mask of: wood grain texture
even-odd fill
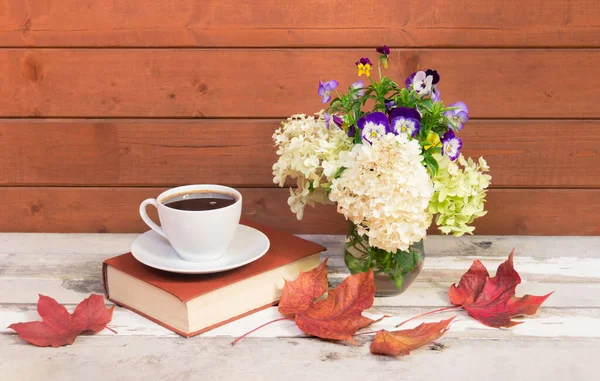
[[[534,318],[528,317],[524,320],[525,324],[512,330],[491,329],[484,327],[476,320],[468,317],[464,311],[451,311],[407,324],[407,328],[411,328],[423,321],[432,322],[457,316],[458,318],[444,339],[452,338],[466,340],[513,340],[526,337],[531,338],[593,338],[600,339],[600,309],[592,307],[585,308],[551,308],[545,302],[543,307]],[[117,331],[119,336],[129,336],[133,340],[140,336],[168,337],[175,338],[176,334],[124,308],[116,308],[109,327]],[[267,322],[281,317],[275,306],[269,308],[200,335],[203,340],[210,340],[219,337],[228,337],[232,340]],[[414,307],[406,305],[396,307],[388,305],[376,307],[365,312],[365,316],[381,317],[383,311],[392,316],[370,326],[371,330],[365,328],[362,332],[375,331],[382,329],[393,330],[395,325],[407,319],[432,310],[435,306]],[[15,322],[33,320],[38,317],[35,304],[21,304],[14,305],[3,303],[0,307],[0,336],[15,335],[11,329],[3,328]],[[307,339],[306,335],[290,320],[266,327],[248,336],[252,338],[294,338]],[[99,339],[103,337],[115,338],[115,334],[107,329],[92,337]],[[446,292],[449,286],[442,290],[436,290],[443,300],[440,306],[448,307]],[[80,294],[77,303],[89,295]],[[423,295],[421,299],[427,300],[432,295]],[[67,308],[72,311],[75,307],[71,304]],[[40,295],[35,295],[35,303]],[[375,301],[384,301],[379,298]],[[584,291],[584,286],[579,291]]]
[[[285,117],[298,112],[314,112],[323,107],[316,93],[318,80],[336,78],[344,88],[357,79],[354,63],[361,56],[375,57],[373,50],[357,49],[257,49],[178,49],[0,49],[0,116],[107,117]],[[394,51],[389,75],[401,82],[412,72],[419,68],[434,67],[441,73],[440,91],[448,104],[460,100],[468,103],[472,118],[600,118],[600,108],[592,106],[600,103],[600,92],[596,91],[600,75],[600,50],[442,49],[409,50]]]
[[[0,189],[0,206],[3,211],[0,215],[0,231],[49,232],[139,232],[148,230],[138,216],[138,204],[147,197],[156,197],[164,188],[118,188],[6,187]],[[476,234],[517,235],[600,235],[600,189],[562,190],[527,190],[496,189],[489,192],[487,205],[488,215],[477,221]],[[284,189],[246,188],[241,190],[244,197],[243,216],[294,233],[345,234],[347,227],[342,216],[337,214],[333,206],[324,206],[306,211],[304,220],[297,221],[295,215],[289,211],[287,204],[288,191]]]
[[[460,339],[443,338],[439,341],[448,346],[445,351],[431,350],[426,346],[417,350],[407,359],[399,359],[369,355],[370,337],[357,337],[358,346],[329,343],[314,339],[250,338],[232,348],[230,338],[190,339],[143,336],[132,337],[79,337],[75,345],[58,348],[52,352],[24,344],[14,335],[0,335],[0,355],[6,360],[0,363],[0,373],[12,380],[45,381],[49,378],[64,381],[106,381],[109,368],[112,379],[120,381],[135,379],[179,380],[210,379],[225,381],[250,380],[281,381],[283,369],[286,381],[315,380],[327,374],[330,381],[367,379],[371,381],[403,380],[429,380],[450,374],[455,380],[478,381],[483,373],[488,381],[505,381],[508,369],[513,381],[527,381],[532,379],[585,381],[594,379],[599,371],[596,353],[600,350],[600,339],[522,338],[510,340]]]
[[[6,275],[38,274],[43,269],[44,273],[58,276],[62,274],[81,274],[86,275],[97,271],[89,265],[116,253],[125,252],[140,234],[132,233],[0,233],[0,265],[3,269],[0,273]],[[598,257],[600,252],[600,236],[577,237],[563,236],[538,237],[534,236],[501,236],[476,234],[478,235],[466,235],[459,238],[441,235],[427,237],[427,258],[456,256],[484,258],[495,257],[505,257],[514,248],[518,248],[517,258],[526,256],[551,262],[558,258],[567,256],[570,260],[579,259],[581,263]],[[343,266],[343,259],[335,253],[342,253],[346,235],[302,234],[298,236],[327,247],[328,251],[324,255],[333,257],[328,261],[328,266],[339,268]],[[39,255],[41,249],[45,256],[35,263],[31,259]],[[597,276],[600,280],[600,271]]]
[[[513,380],[548,379],[588,380],[593,378],[599,368],[593,360],[600,347],[600,279],[599,237],[430,237],[427,242],[428,257],[426,267],[417,280],[403,295],[390,298],[376,298],[374,308],[364,312],[369,317],[391,316],[364,330],[391,329],[401,321],[448,304],[447,289],[474,258],[481,255],[485,265],[492,268],[505,258],[508,246],[521,248],[515,257],[515,265],[525,281],[516,289],[518,294],[555,292],[535,316],[529,317],[519,326],[502,330],[485,327],[461,311],[450,311],[407,323],[406,329],[424,322],[459,315],[451,329],[440,341],[446,348],[443,353],[425,347],[414,351],[409,357],[398,359],[369,355],[368,350],[372,335],[356,336],[358,346],[345,345],[306,337],[291,321],[282,321],[259,330],[233,348],[230,344],[233,338],[280,316],[275,307],[261,311],[192,339],[184,339],[128,310],[117,306],[110,325],[118,334],[105,330],[96,335],[79,337],[74,345],[50,350],[52,355],[40,356],[42,349],[26,344],[6,327],[13,322],[38,319],[35,305],[40,289],[71,309],[91,292],[101,292],[100,265],[103,258],[129,250],[133,235],[101,234],[0,234],[0,355],[5,361],[0,362],[0,375],[9,380],[81,380],[106,380],[106,369],[111,369],[111,379],[157,379],[182,380],[195,379],[198,374],[220,380],[258,379],[263,380],[281,380],[281,368],[286,370],[286,379],[316,379],[327,373],[331,380],[367,379],[378,380],[438,379],[441,374],[450,374],[463,380],[480,380],[483,373],[488,380],[505,380],[509,368]],[[335,284],[348,273],[342,266],[340,246],[343,236],[319,236],[310,238],[327,246],[329,279]],[[382,366],[382,361],[391,361],[394,366]]]
[[[471,1],[467,0],[388,0],[372,2],[367,6],[360,0],[332,0],[325,2],[317,0],[304,0],[285,2],[274,0],[243,2],[235,0],[131,0],[124,3],[111,0],[5,0],[0,7],[0,46],[127,46],[246,47],[336,47],[377,46],[385,43],[391,46],[450,47],[490,46],[597,47],[600,41],[599,3],[594,0]]]
[[[429,236],[426,242],[427,261],[424,269],[408,291],[397,297],[376,298],[375,308],[400,307],[401,311],[393,312],[411,316],[419,314],[405,311],[408,306],[434,309],[447,305],[447,290],[464,272],[474,259],[481,259],[486,268],[495,269],[513,248],[517,248],[515,265],[525,282],[519,286],[518,293],[538,295],[556,291],[544,305],[544,312],[549,307],[564,308],[596,308],[600,306],[600,237],[470,236],[458,238],[445,236]],[[63,304],[76,304],[92,292],[103,293],[100,264],[106,258],[129,251],[137,234],[65,234],[1,233],[0,241],[0,306],[19,305],[18,310],[0,310],[0,331],[14,321],[29,320],[22,315],[31,311],[23,311],[23,304],[36,304],[40,288]],[[328,258],[328,277],[332,287],[340,283],[349,273],[343,261],[343,242],[345,237],[340,235],[302,235],[307,239],[325,246],[328,250],[321,255],[322,259]],[[134,334],[142,327],[146,334],[171,332],[140,318],[126,310],[117,310],[112,328]],[[224,334],[239,335],[275,317],[258,313],[237,323],[228,324],[226,328],[211,332],[209,336]],[[269,329],[260,331],[269,337],[288,335],[290,330]],[[545,320],[537,321],[542,324],[550,324]]]
[[[16,120],[0,119],[0,169],[0,184],[6,186],[66,186],[70,185],[91,186],[169,186],[185,183],[221,183],[236,186],[254,186],[273,187],[271,167],[277,158],[271,137],[274,131],[279,125],[279,120]],[[473,120],[460,134],[464,141],[464,155],[476,157],[484,156],[492,168],[493,187],[510,188],[521,187],[566,188],[581,187],[600,188],[600,121],[557,121]]]

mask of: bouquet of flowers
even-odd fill
[[[296,180],[297,188],[291,188],[288,204],[300,220],[306,206],[318,203],[336,203],[338,212],[351,222],[346,244],[345,260],[351,272],[366,271],[371,268],[391,281],[400,292],[408,286],[409,274],[420,271],[423,260],[423,240],[433,220],[443,233],[458,236],[473,232],[472,222],[485,214],[484,207],[486,191],[492,177],[485,173],[489,169],[484,159],[466,159],[461,154],[462,142],[458,135],[469,119],[467,105],[462,102],[447,105],[441,100],[439,88],[440,74],[430,69],[411,73],[402,85],[381,74],[381,68],[388,69],[390,49],[384,46],[377,49],[379,81],[372,78],[372,64],[368,57],[355,63],[359,76],[367,76],[368,84],[361,80],[352,83],[345,94],[338,92],[339,83],[334,80],[319,83],[318,94],[329,107],[313,116],[298,114],[287,119],[273,136],[279,157],[273,168],[274,182],[284,186],[288,177]]]

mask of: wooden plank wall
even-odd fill
[[[307,211],[304,222],[298,222],[286,205],[287,190],[274,187],[270,169],[275,157],[270,137],[280,120],[293,113],[318,111],[322,107],[316,94],[317,80],[335,78],[345,86],[356,79],[353,62],[360,56],[376,57],[373,48],[385,43],[393,48],[391,75],[401,80],[418,68],[437,68],[443,77],[439,87],[446,102],[467,101],[473,118],[463,133],[466,155],[485,156],[492,167],[493,189],[489,191],[488,215],[476,224],[480,234],[600,235],[600,2],[596,0],[394,0],[371,2],[352,0],[255,0],[127,0],[3,0],[0,7],[0,231],[71,232],[138,232],[146,229],[136,213],[138,203],[168,187],[192,183],[222,183],[241,188],[245,198],[244,214],[251,218],[297,233],[344,233],[344,220],[330,207]]]

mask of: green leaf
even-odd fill
[[[337,104],[339,103],[341,106],[342,102],[337,96],[336,98],[335,98],[331,101],[330,106],[332,107]]]
[[[432,101],[429,99],[423,100],[420,104],[423,108],[431,113],[433,113],[433,109],[434,105]]]
[[[346,169],[345,167],[340,167],[336,172],[331,178],[334,179],[339,177]]]
[[[424,153],[423,155],[424,159],[424,162],[427,168],[430,172],[433,178],[436,176],[439,170],[439,165],[436,159],[428,153]]]
[[[412,252],[397,251],[393,256],[397,266],[401,269],[400,273],[406,273],[412,271],[418,264],[418,255],[414,255],[416,254]]]

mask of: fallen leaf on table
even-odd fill
[[[107,327],[106,326],[112,319],[114,308],[114,306],[106,309],[103,296],[96,294],[94,294],[81,302],[79,304],[74,311],[72,316],[72,320],[76,326],[83,329],[82,332],[89,331],[94,333],[98,333]]]
[[[328,293],[327,298],[315,302],[304,312],[296,315],[295,320],[298,327],[305,333],[325,339],[346,340],[355,344],[352,336],[357,330],[368,326],[375,321],[361,315],[362,311],[371,307],[374,301],[375,288],[373,271],[372,269],[365,273],[361,272],[347,277],[338,287]]]
[[[514,248],[506,261],[499,265],[495,277],[490,277],[486,267],[478,260],[474,261],[470,269],[462,276],[458,285],[452,285],[449,290],[450,302],[456,306],[462,306],[469,315],[484,324],[493,327],[510,327],[522,323],[511,319],[522,315],[532,315],[536,313],[539,307],[552,293],[542,296],[526,295],[522,297],[515,297],[516,286],[521,283],[521,278],[514,268],[513,264]]]
[[[97,333],[104,329],[111,320],[114,307],[106,308],[104,304],[104,298],[100,295],[92,295],[79,304],[72,315],[54,299],[43,295],[39,295],[37,309],[42,321],[17,323],[11,324],[8,328],[15,330],[21,338],[35,345],[43,347],[49,346],[56,347],[72,344],[78,335],[86,331]]]
[[[276,319],[248,332],[233,341],[232,346],[249,334],[269,324],[279,321],[293,318],[297,326],[307,334],[326,339],[339,340],[346,340],[355,344],[353,337],[357,330],[372,324],[375,320],[362,316],[362,311],[371,307],[374,301],[375,288],[373,270],[348,276],[334,289],[329,291],[326,298],[320,299],[327,291],[328,287],[326,264],[328,259],[311,271],[301,273],[294,281],[285,281],[278,309],[284,318]]]
[[[292,282],[285,280],[285,283],[280,300],[278,309],[281,314],[285,316],[292,317],[309,309],[313,302],[324,294],[328,289],[328,282],[326,264],[327,266],[328,257],[319,266],[312,270],[305,272],[301,272],[299,276]]]
[[[455,317],[454,317],[434,323],[423,323],[412,329],[407,329],[395,331],[391,331],[382,330],[377,333],[370,347],[370,352],[374,354],[378,354],[398,356],[402,356],[409,355],[411,350],[415,349],[432,342],[440,337],[448,330],[451,323]]]

